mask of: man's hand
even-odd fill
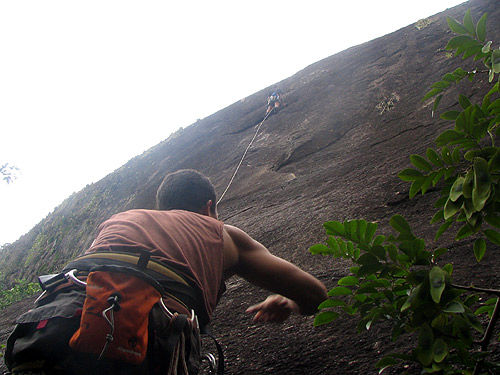
[[[280,323],[286,320],[292,312],[300,313],[298,305],[293,301],[283,296],[276,294],[268,297],[262,302],[252,306],[247,309],[246,312],[251,313],[257,312],[256,313],[253,318],[253,322],[273,322]]]

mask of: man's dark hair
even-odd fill
[[[196,170],[188,169],[184,169],[168,174],[164,179],[157,190],[156,201],[157,209],[162,210],[167,210],[180,209],[199,213],[210,199],[213,203],[210,210],[215,214],[216,200],[216,195],[214,187],[208,178]]]

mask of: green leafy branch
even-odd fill
[[[446,49],[451,51],[455,51],[454,55],[458,56],[462,55],[463,60],[473,57],[474,61],[482,60],[489,74],[489,82],[493,82],[496,73],[500,73],[500,48],[492,48],[492,41],[486,42],[486,28],[487,14],[485,13],[475,25],[469,9],[464,16],[463,23],[449,17],[446,18],[449,26],[452,31],[459,35],[452,38],[447,44]],[[453,72],[445,74],[441,80],[431,85],[431,90],[425,94],[422,100],[425,101],[437,95],[434,103],[432,112],[435,112],[443,96],[442,92],[448,88],[454,83],[457,83],[463,79],[467,78],[472,81],[478,70],[468,71],[458,68]]]
[[[6,307],[27,297],[33,296],[41,291],[40,287],[38,283],[29,282],[26,280],[16,280],[14,285],[9,289],[0,290],[0,310]]]
[[[478,262],[482,259],[486,250],[485,238],[495,244],[500,245],[500,216],[498,216],[500,197],[500,150],[495,143],[496,139],[500,134],[500,93],[499,88],[500,82],[496,82],[483,98],[481,103],[473,103],[465,95],[459,95],[460,109],[446,112],[439,116],[444,120],[453,121],[454,127],[443,132],[436,139],[437,149],[428,148],[425,156],[411,154],[410,161],[415,168],[408,168],[398,173],[401,179],[412,183],[410,189],[410,199],[420,192],[424,195],[431,187],[435,187],[442,181],[441,197],[437,200],[435,205],[438,209],[430,223],[443,222],[436,233],[436,241],[455,221],[461,224],[456,236],[457,241],[475,234],[480,234],[474,245],[474,252]],[[461,35],[453,37],[447,45],[447,49],[455,50],[457,56],[463,54],[464,59],[473,56],[475,60],[482,60],[490,72],[490,78],[500,71],[496,61],[500,62],[500,50],[491,50],[491,40],[485,44],[486,37],[486,13],[475,26],[469,11],[464,16],[463,24],[450,18],[446,19],[451,29]],[[452,83],[467,77],[472,81],[476,73],[457,68],[454,72],[446,74],[442,80],[432,85],[432,89],[425,95],[424,100],[440,93]],[[433,111],[435,110],[441,98],[442,94],[435,99]],[[482,229],[485,223],[490,226],[486,229]]]
[[[500,290],[458,285],[452,281],[453,266],[449,264],[439,267],[438,258],[448,251],[444,248],[429,250],[424,240],[415,236],[406,220],[401,215],[394,215],[389,222],[398,235],[376,235],[377,225],[363,220],[331,221],[324,224],[328,239],[326,244],[316,244],[310,248],[311,253],[347,259],[353,263],[349,275],[339,279],[337,285],[328,292],[329,299],[320,305],[314,324],[318,326],[329,323],[345,314],[359,316],[358,331],[369,330],[375,323],[386,321],[391,324],[393,341],[405,334],[413,334],[417,342],[411,353],[392,353],[380,360],[376,365],[380,372],[395,364],[413,361],[421,365],[424,373],[455,374],[476,374],[498,371],[499,365],[488,360],[488,348],[498,319]],[[441,192],[435,204],[437,209],[430,223],[442,222],[434,237],[436,241],[455,223],[460,224],[455,237],[459,241],[475,234],[472,250],[479,263],[485,256],[488,241],[500,246],[500,149],[496,145],[496,139],[500,134],[500,81],[496,81],[480,103],[474,103],[463,94],[457,98],[461,108],[441,114],[442,119],[453,123],[452,127],[441,133],[436,140],[436,148],[429,147],[424,155],[410,155],[411,167],[399,172],[400,179],[411,183],[409,195],[412,199],[420,192],[424,194],[433,188]],[[492,48],[492,41],[486,42],[486,13],[475,25],[469,10],[461,23],[448,17],[449,27],[459,35],[452,38],[446,48],[455,51],[455,55],[482,61],[488,70],[490,84],[500,70],[500,50]],[[479,69],[470,72],[458,68],[434,84],[423,100],[437,96],[434,102],[433,113],[437,108],[445,89],[465,78],[473,81]],[[489,320],[486,331],[477,316]],[[495,296],[483,302],[479,295]]]
[[[345,314],[359,315],[358,332],[369,330],[376,322],[389,321],[392,327],[391,339],[396,340],[403,334],[414,333],[419,343],[411,353],[392,353],[379,361],[376,366],[381,372],[387,367],[406,361],[414,361],[420,363],[426,372],[454,373],[457,361],[467,368],[472,368],[478,360],[484,360],[482,351],[473,351],[475,346],[484,344],[485,340],[478,342],[474,341],[474,331],[480,335],[485,332],[477,315],[486,314],[492,318],[495,304],[499,298],[491,298],[474,310],[480,298],[468,293],[472,287],[463,287],[452,284],[453,265],[448,264],[441,268],[436,265],[437,259],[448,251],[444,247],[431,251],[427,250],[424,240],[415,236],[406,220],[401,215],[394,215],[389,224],[398,232],[397,236],[376,235],[377,224],[362,220],[332,221],[323,224],[329,239],[326,244],[316,244],[310,248],[311,253],[327,255],[350,260],[354,264],[350,269],[350,274],[338,280],[337,285],[328,292],[329,298],[319,306],[320,312],[313,323],[317,326],[329,323]],[[500,290],[487,290],[491,294],[500,295]],[[483,361],[483,368],[494,365]]]

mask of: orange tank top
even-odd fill
[[[122,251],[147,250],[152,254],[152,258],[171,264],[178,269],[191,276],[202,292],[207,313],[211,317],[220,295],[224,289],[223,278],[223,223],[210,217],[182,210],[171,210],[165,211],[140,209],[118,213],[100,225],[98,235],[90,248],[86,253],[97,251]]]

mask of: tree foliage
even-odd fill
[[[499,365],[488,361],[488,347],[498,315],[500,290],[490,290],[453,284],[453,265],[440,263],[440,257],[449,250],[443,248],[429,249],[424,240],[415,236],[408,222],[399,214],[389,219],[394,234],[377,234],[377,224],[363,220],[330,221],[323,224],[329,239],[326,244],[316,244],[310,248],[311,253],[347,259],[353,263],[349,275],[338,280],[337,285],[328,292],[329,298],[320,305],[314,324],[318,326],[329,323],[345,314],[359,317],[358,332],[369,330],[374,324],[384,321],[391,322],[393,341],[405,334],[414,334],[416,344],[410,353],[392,353],[380,359],[376,365],[380,372],[391,366],[412,361],[421,365],[424,373],[455,374],[476,374],[498,371]],[[500,102],[498,74],[500,70],[500,49],[492,49],[492,41],[486,41],[486,14],[475,24],[468,10],[462,22],[448,18],[448,25],[457,35],[450,40],[446,48],[464,59],[471,58],[484,64],[487,71],[457,69],[444,75],[441,80],[433,84],[423,100],[434,98],[433,113],[437,108],[444,93],[453,85],[465,78],[472,80],[479,74],[487,74],[492,87],[479,103],[473,103],[467,96],[459,95],[460,109],[441,114],[441,118],[454,124],[440,134],[435,141],[436,147],[427,149],[425,155],[410,155],[411,167],[399,172],[399,178],[410,183],[410,199],[419,193],[424,194],[432,187],[436,187],[441,193],[435,204],[437,210],[430,223],[441,223],[436,235],[436,240],[455,223],[460,224],[454,238],[461,240],[474,235],[475,240],[471,249],[478,263],[482,260],[490,243],[500,246],[500,148],[494,144],[500,133]],[[482,322],[489,319],[490,323],[486,329]],[[474,338],[484,335],[480,342]]]
[[[0,165],[0,176],[2,180],[9,184],[15,180],[17,176],[16,173],[18,170],[18,168],[12,165],[9,165],[9,163],[4,163],[6,164]]]
[[[33,296],[41,291],[40,286],[36,283],[30,282],[26,280],[20,279],[15,281],[14,285],[10,288],[3,287],[0,291],[0,310],[14,303],[22,300],[27,297]]]

